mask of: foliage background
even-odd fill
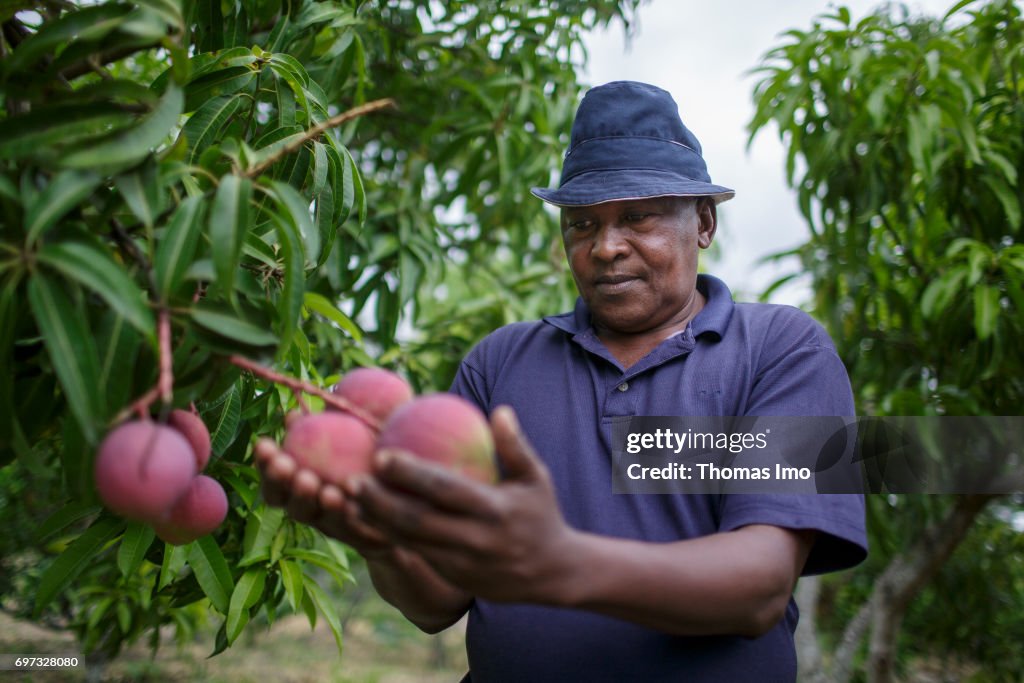
[[[552,219],[526,191],[549,182],[559,162],[580,88],[576,75],[583,31],[612,22],[633,26],[640,0],[555,0],[524,2],[146,0],[79,4],[0,2],[0,58],[0,498],[0,608],[74,633],[97,668],[135,640],[157,643],[161,625],[188,641],[212,613],[218,652],[245,632],[293,612],[326,622],[341,640],[336,590],[349,585],[358,560],[345,548],[261,505],[248,446],[256,435],[280,436],[284,412],[297,406],[291,392],[241,373],[225,356],[239,352],[323,386],[354,365],[381,364],[403,370],[420,391],[445,388],[467,347],[498,325],[568,308],[573,298]],[[796,252],[815,285],[811,311],[827,324],[849,369],[862,412],[888,414],[1014,414],[1021,404],[1021,184],[1021,20],[1015,2],[960,2],[945,20],[925,19],[892,6],[860,20],[842,8],[786,36],[765,61],[751,133],[775,125],[790,150],[789,176],[812,234]],[[803,623],[817,622],[818,661],[801,675],[884,681],[925,657],[961,662],[981,680],[1018,680],[1024,668],[1017,642],[1024,599],[1021,535],[1009,524],[1021,500],[982,501],[947,554],[918,552],[948,520],[964,514],[962,499],[873,497],[869,501],[872,555],[865,567],[823,581]],[[228,522],[213,535],[178,550],[155,541],[151,531],[101,512],[90,479],[94,449],[113,419],[158,381],[158,320],[172,323],[174,395],[156,414],[194,402],[215,438],[210,474],[228,486],[232,507]],[[385,97],[397,104],[320,130],[332,117]],[[892,584],[893,571],[920,559],[910,584]],[[896,589],[897,600],[878,600],[879,586]]]
[[[0,131],[0,400],[0,516],[14,532],[0,539],[0,599],[5,610],[74,631],[95,663],[115,656],[124,644],[144,637],[156,645],[160,626],[172,624],[184,640],[208,608],[221,616],[214,652],[229,646],[253,617],[272,622],[283,611],[327,620],[341,641],[336,607],[324,587],[350,582],[349,550],[261,505],[249,448],[254,435],[280,435],[284,412],[297,406],[291,392],[255,379],[224,360],[238,352],[324,386],[352,366],[378,363],[403,369],[421,392],[446,388],[467,346],[497,325],[571,302],[570,285],[551,247],[557,232],[537,201],[524,199],[530,185],[547,185],[560,157],[579,90],[573,66],[583,30],[618,19],[628,25],[639,1],[463,2],[326,2],[141,0],[92,4],[7,2],[2,5],[2,127]],[[213,437],[215,455],[207,472],[229,488],[232,513],[218,532],[179,549],[155,541],[151,530],[101,512],[90,477],[95,447],[110,423],[158,381],[158,320],[171,321],[174,397],[157,412],[195,402]],[[339,124],[337,114],[385,97],[396,105]]]
[[[1018,415],[1024,402],[1024,352],[1018,342],[1024,322],[1024,245],[1020,244],[1024,142],[1023,21],[1017,2],[958,2],[940,19],[915,15],[904,6],[883,6],[859,20],[843,7],[815,19],[809,28],[790,30],[764,60],[754,95],[758,110],[750,124],[751,136],[773,124],[788,149],[787,175],[810,231],[809,239],[794,251],[803,268],[781,281],[809,273],[814,294],[809,310],[828,327],[851,377],[860,415]],[[1020,633],[1024,591],[1021,570],[1021,497],[868,496],[871,557],[859,571],[828,579],[815,603],[831,657],[818,655],[820,680],[848,680],[861,668],[869,681],[884,681],[904,673],[911,656],[969,660],[982,666],[977,680],[1019,681],[1024,663],[1011,633]]]

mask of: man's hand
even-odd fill
[[[376,477],[354,478],[349,488],[371,528],[396,545],[414,551],[445,579],[478,597],[498,601],[559,602],[569,568],[564,555],[565,545],[574,532],[565,522],[559,510],[548,471],[521,432],[513,410],[500,406],[490,417],[496,446],[505,477],[497,486],[478,483],[441,466],[398,451],[381,451],[376,458]]]
[[[510,408],[499,408],[492,416],[492,429],[505,477],[497,486],[484,485],[404,453],[382,452],[378,457],[376,476],[353,479],[348,492],[356,500],[367,523],[397,546],[411,550],[447,581],[477,597],[494,601],[529,602],[590,610],[677,635],[761,635],[773,627],[784,614],[793,586],[813,543],[814,533],[758,524],[684,541],[656,543],[601,536],[572,529],[561,516],[547,469],[536,457]]]
[[[285,508],[293,519],[317,528],[325,534],[349,545],[366,558],[388,554],[394,548],[383,535],[371,528],[360,519],[355,502],[345,496],[339,487],[322,481],[318,475],[309,469],[301,468],[292,456],[285,452],[272,439],[264,438],[258,441],[254,450],[256,462],[262,476],[262,490],[265,501],[270,505]]]
[[[349,545],[366,558],[372,581],[379,594],[402,612],[413,623],[423,630],[432,633],[442,630],[459,619],[471,604],[472,596],[444,581],[416,553],[395,546],[379,532],[362,521],[357,504],[338,487],[324,482],[312,471],[301,467],[271,439],[261,439],[255,446],[255,458],[262,475],[262,489],[264,498],[269,505],[284,507],[293,519],[308,524]]]

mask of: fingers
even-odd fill
[[[307,469],[299,469],[292,478],[290,496],[285,507],[289,515],[297,521],[308,524],[315,524],[320,514],[320,509],[318,499],[321,486],[321,480],[315,473]]]
[[[255,462],[261,473],[261,488],[265,502],[269,505],[285,508],[290,517],[299,522],[315,527],[327,535],[347,543],[364,555],[390,552],[391,546],[384,534],[373,528],[362,519],[358,504],[346,495],[338,486],[323,482],[315,472],[303,468],[273,440],[264,438],[257,441],[254,450]]]
[[[375,474],[388,485],[413,495],[440,509],[463,513],[484,514],[492,507],[492,487],[479,483],[437,463],[429,462],[399,450],[387,449],[377,453],[375,459]]]
[[[491,424],[497,453],[506,479],[523,479],[534,480],[547,478],[547,470],[536,454],[533,448],[522,431],[514,410],[509,406],[503,405],[496,408],[491,414]]]
[[[319,494],[319,516],[315,526],[327,535],[347,543],[365,556],[391,549],[387,539],[380,531],[371,527],[362,520],[359,505],[334,484],[326,484],[321,487]]]
[[[415,542],[451,547],[473,546],[474,528],[479,526],[479,519],[462,519],[452,514],[445,513],[414,497],[400,493],[384,485],[373,477],[360,477],[349,483],[349,493],[358,503],[362,517],[368,524],[384,533],[388,539],[402,546]]]
[[[261,490],[268,505],[284,507],[290,516],[303,523],[313,524],[319,516],[320,511],[318,499],[322,482],[314,472],[299,467],[295,460],[281,449],[273,440],[264,438],[257,442],[254,449],[254,455],[262,476]]]
[[[297,465],[292,458],[280,450],[275,442],[270,439],[263,438],[258,441],[254,449],[256,463],[261,473],[261,488],[264,498],[268,505],[279,507],[285,507],[289,501],[291,484],[292,479],[297,469]]]

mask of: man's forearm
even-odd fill
[[[782,616],[813,539],[813,532],[797,532],[770,526],[751,526],[738,530],[680,542],[656,544],[577,533],[565,555],[571,559],[560,580],[553,583],[544,601],[562,606],[590,610],[677,635],[704,635],[727,634],[756,637],[768,631]]]
[[[472,601],[472,596],[444,581],[418,555],[398,548],[366,560],[374,587],[383,599],[398,609],[408,620],[426,633],[436,633],[454,624],[468,609]]]

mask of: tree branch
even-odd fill
[[[379,433],[381,429],[381,424],[373,415],[342,397],[307,382],[278,373],[266,367],[239,355],[233,355],[228,358],[229,362],[249,372],[258,377],[289,388],[295,393],[302,392],[319,397],[327,404],[343,412],[349,413],[363,422],[375,432]]]
[[[351,109],[316,125],[306,131],[302,137],[283,147],[262,162],[246,171],[245,176],[251,178],[256,178],[278,161],[301,148],[305,143],[318,137],[328,130],[339,126],[358,117],[383,109],[397,106],[393,99],[387,98],[369,102]]]
[[[936,574],[969,532],[974,520],[988,502],[997,497],[991,493],[956,496],[953,508],[944,519],[926,529],[917,543],[905,553],[894,557],[876,581],[870,598],[862,606],[845,630],[835,656],[829,679],[838,683],[846,683],[852,678],[854,657],[869,623],[874,628],[870,641],[868,680],[874,683],[883,683],[891,679],[891,647],[903,615],[911,601],[923,585]]]

